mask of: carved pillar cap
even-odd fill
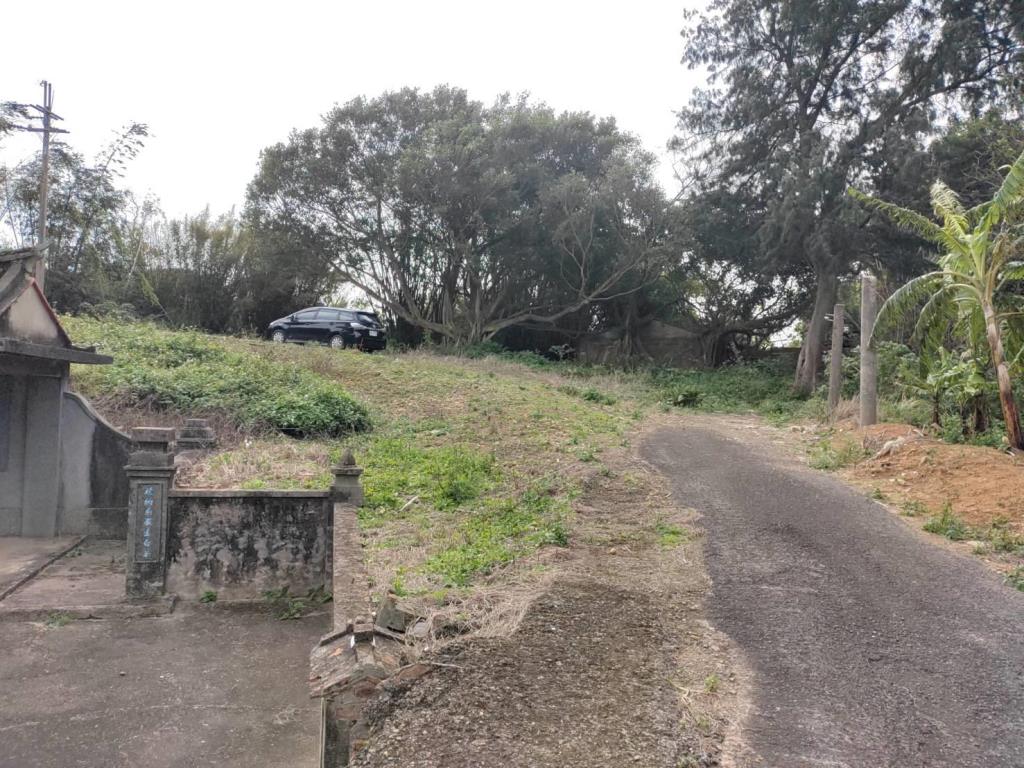
[[[169,445],[175,440],[175,430],[171,428],[136,427],[131,430],[131,436],[133,441],[141,451],[160,452],[167,452]]]
[[[353,476],[358,477],[363,473],[363,468],[357,466],[354,455],[350,448],[347,448],[339,463],[332,468],[333,474],[337,477],[349,477]]]

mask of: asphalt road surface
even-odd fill
[[[739,732],[748,756],[737,758],[737,766],[860,768],[1021,768],[1024,764],[1024,595],[1012,590],[981,564],[931,541],[861,494],[824,474],[799,467],[776,450],[712,424],[659,430],[644,443],[643,456],[670,478],[678,502],[701,511],[707,534],[707,562],[713,586],[708,608],[715,627],[730,636],[752,671],[752,703]]]

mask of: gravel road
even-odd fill
[[[825,474],[800,467],[779,448],[722,420],[706,419],[684,428],[664,428],[648,436],[642,456],[669,477],[678,503],[699,510],[707,533],[706,560],[713,585],[707,608],[713,625],[732,639],[752,672],[751,703],[735,744],[725,746],[735,766],[863,768],[1019,768],[1024,765],[1024,595],[1003,585],[998,575],[907,526],[887,510]]]

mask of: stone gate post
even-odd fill
[[[125,468],[129,483],[129,512],[126,569],[126,593],[129,598],[150,598],[162,595],[165,591],[168,543],[168,493],[172,486],[175,471],[172,447],[175,430],[162,428],[134,428],[131,433],[134,449]]]
[[[361,470],[350,451],[346,451],[340,463],[332,469],[335,479],[332,488],[333,518],[333,628],[312,651],[310,681],[312,696],[322,698],[322,711],[319,768],[336,768],[349,765],[354,755],[364,744],[368,735],[368,726],[363,719],[364,708],[380,684],[402,665],[404,644],[402,637],[396,633],[375,625],[371,608],[369,584],[361,548],[357,519],[358,508],[363,502],[363,492],[360,482]]]

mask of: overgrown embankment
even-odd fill
[[[114,423],[174,423],[192,415],[216,415],[223,425],[221,450],[179,471],[179,483],[204,487],[313,488],[329,486],[331,465],[350,446],[365,469],[366,506],[360,512],[371,572],[378,588],[441,600],[451,590],[464,589],[545,546],[565,546],[572,534],[572,502],[586,477],[608,471],[601,462],[604,451],[627,441],[627,432],[642,416],[644,405],[601,386],[624,388],[614,381],[572,381],[548,369],[489,357],[475,360],[427,354],[376,355],[165,330],[152,325],[66,318],[69,331],[77,343],[95,344],[116,357],[114,366],[74,369],[74,382]]]

